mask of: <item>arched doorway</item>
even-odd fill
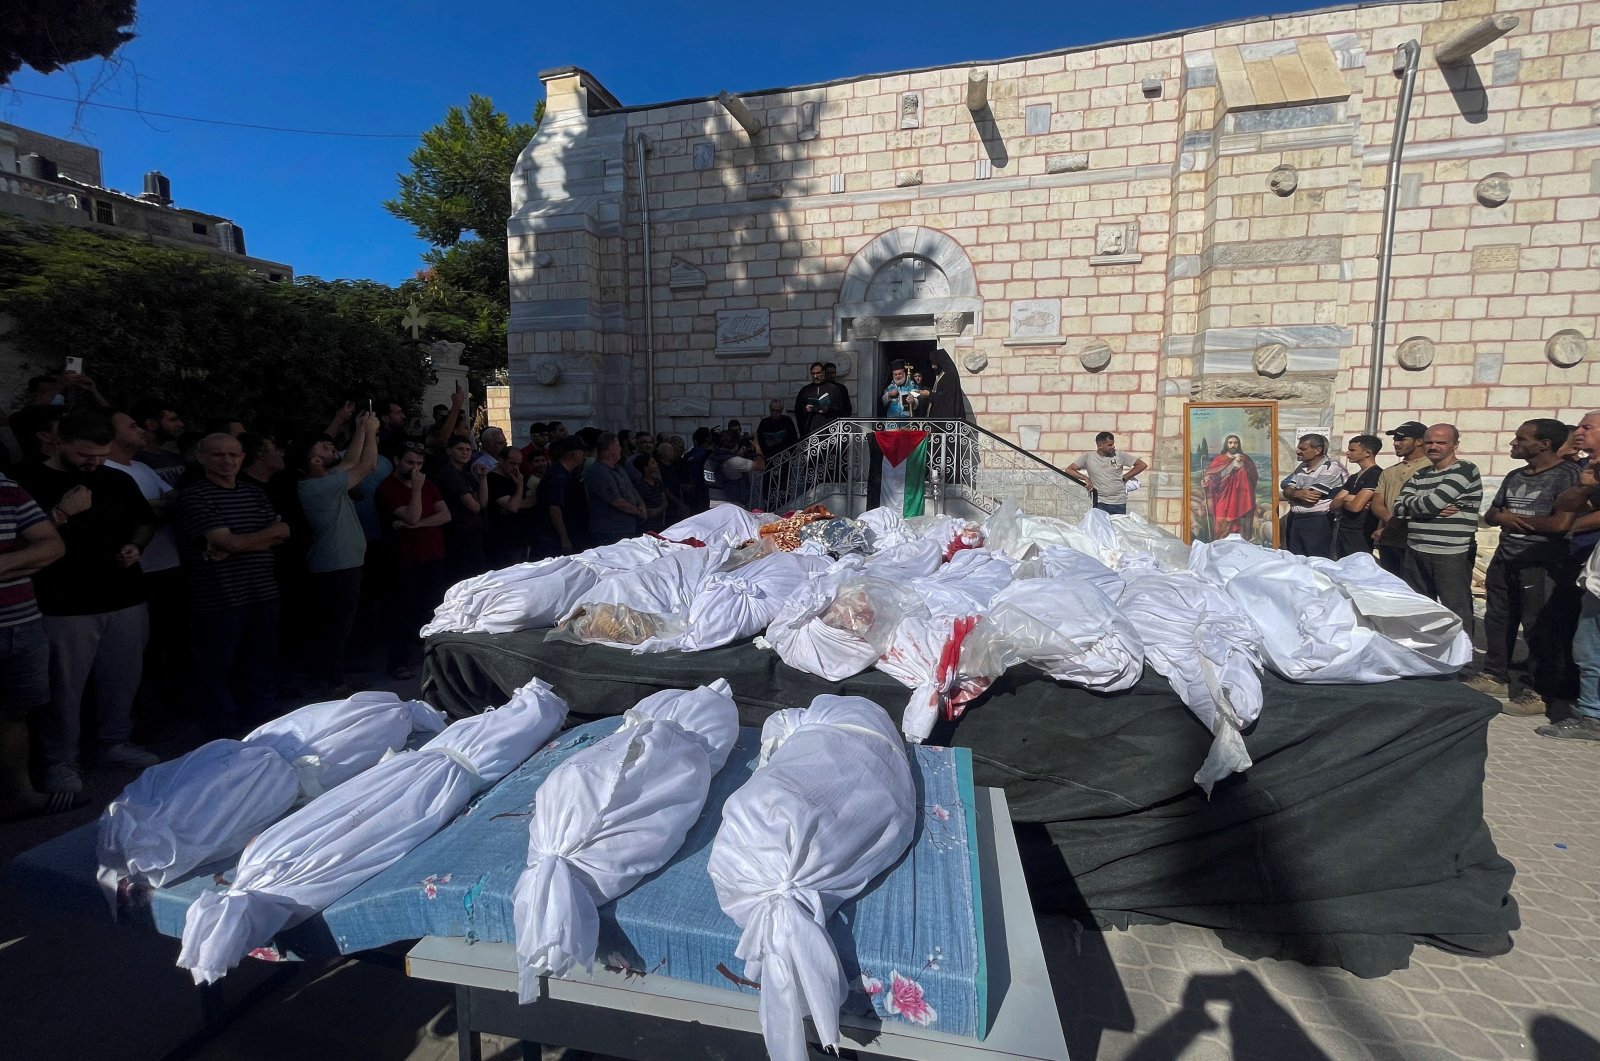
[[[878,399],[887,378],[889,361],[901,358],[921,367],[930,380],[942,373],[941,387],[948,387],[941,415],[963,416],[960,383],[951,350],[958,339],[975,336],[982,320],[982,301],[978,294],[973,266],[959,243],[943,232],[922,226],[909,226],[882,233],[857,252],[848,266],[835,310],[835,339],[853,344],[859,369],[857,415],[873,416],[882,411]]]

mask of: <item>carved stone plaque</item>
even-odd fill
[[[765,353],[770,352],[770,311],[766,309],[718,310],[717,320],[715,352],[722,356]]]
[[[1143,260],[1138,250],[1139,229],[1137,222],[1117,222],[1097,226],[1095,252],[1090,259],[1090,265],[1132,264]]]
[[[805,101],[800,103],[797,109],[797,139],[803,141],[815,140],[819,134],[818,129],[818,122],[820,107],[816,101]]]
[[[1214,246],[1209,253],[1212,265],[1222,267],[1273,264],[1295,264],[1317,262],[1332,262],[1340,260],[1340,239],[1336,237],[1315,237],[1303,239],[1265,240],[1246,243],[1227,243]]]
[[[1575,366],[1584,360],[1588,351],[1589,341],[1583,334],[1573,329],[1563,329],[1552,335],[1545,345],[1545,352],[1548,360],[1557,367],[1568,368]]]
[[[709,397],[685,396],[666,399],[664,411],[668,417],[705,417],[710,415],[710,401]]]
[[[1514,244],[1502,244],[1498,245],[1484,245],[1474,248],[1472,254],[1472,272],[1479,273],[1516,272],[1519,267],[1521,246]]]
[[[1051,120],[1051,107],[1049,103],[1028,104],[1025,113],[1025,130],[1027,135],[1041,135],[1049,133]]]
[[[1282,343],[1267,343],[1259,346],[1254,350],[1252,362],[1256,372],[1260,375],[1272,378],[1280,376],[1288,369],[1288,350]]]
[[[899,129],[914,129],[921,127],[922,111],[922,94],[918,92],[902,92],[900,98]]]
[[[1049,155],[1046,160],[1046,174],[1055,174],[1082,171],[1088,169],[1089,157],[1087,152],[1072,152]]]
[[[898,170],[896,177],[896,187],[914,187],[919,186],[924,182],[921,169]]]
[[[710,142],[701,142],[693,145],[692,152],[692,158],[693,168],[698,171],[708,170],[712,169],[715,163],[715,145]]]
[[[1014,300],[1011,305],[1010,336],[1015,339],[1053,338],[1060,336],[1060,299]]]
[[[867,316],[854,318],[852,329],[852,338],[858,340],[876,340],[881,333],[881,320],[876,317]]]
[[[1511,186],[1509,174],[1496,172],[1483,177],[1477,184],[1474,191],[1475,197],[1479,203],[1487,207],[1496,208],[1506,203],[1511,198]]]
[[[1406,370],[1419,371],[1430,366],[1435,358],[1435,346],[1431,340],[1422,336],[1413,336],[1401,342],[1396,351],[1396,361]]]
[[[1113,351],[1110,345],[1103,340],[1092,339],[1084,346],[1079,355],[1080,362],[1085,370],[1092,372],[1098,372],[1107,367],[1112,359]]]
[[[690,290],[704,288],[706,284],[706,274],[685,260],[674,256],[670,263],[669,286],[672,290]]]
[[[935,334],[939,337],[948,337],[959,336],[965,328],[965,314],[960,312],[938,314],[935,318]]]

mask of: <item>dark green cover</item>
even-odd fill
[[[1211,738],[1162,678],[1149,671],[1135,689],[1109,696],[1058,683],[1028,668],[1014,668],[954,724],[940,723],[929,742],[971,749],[974,783],[1005,790],[1036,907],[1055,913],[1091,913],[1103,924],[1167,920],[1213,927],[1240,952],[1342,966],[1361,976],[1377,976],[1405,965],[1415,941],[1474,955],[1505,954],[1520,920],[1509,890],[1515,867],[1497,853],[1481,812],[1488,725],[1498,703],[1447,678],[1358,686],[1299,685],[1263,675],[1265,709],[1245,740],[1255,766],[1216,785],[1210,801],[1193,781]],[[431,703],[457,718],[499,704],[532,676],[546,678],[570,703],[572,724],[622,712],[648,693],[728,678],[745,726],[759,726],[772,709],[805,705],[818,693],[858,694],[879,702],[898,720],[910,690],[876,670],[836,683],[798,671],[747,642],[699,653],[631,654],[620,650],[543,641],[543,630],[500,635],[442,634],[428,641],[424,690]]]

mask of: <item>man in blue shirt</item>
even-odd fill
[[[882,400],[887,406],[885,417],[895,419],[910,419],[915,413],[917,390],[915,383],[910,380],[907,363],[903,361],[896,361],[891,364],[891,380],[882,394]]]

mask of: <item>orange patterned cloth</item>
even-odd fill
[[[779,551],[793,551],[800,546],[799,532],[801,527],[813,522],[834,518],[831,512],[820,504],[815,504],[776,521],[762,526],[757,533],[762,537],[772,539],[773,544]]]

